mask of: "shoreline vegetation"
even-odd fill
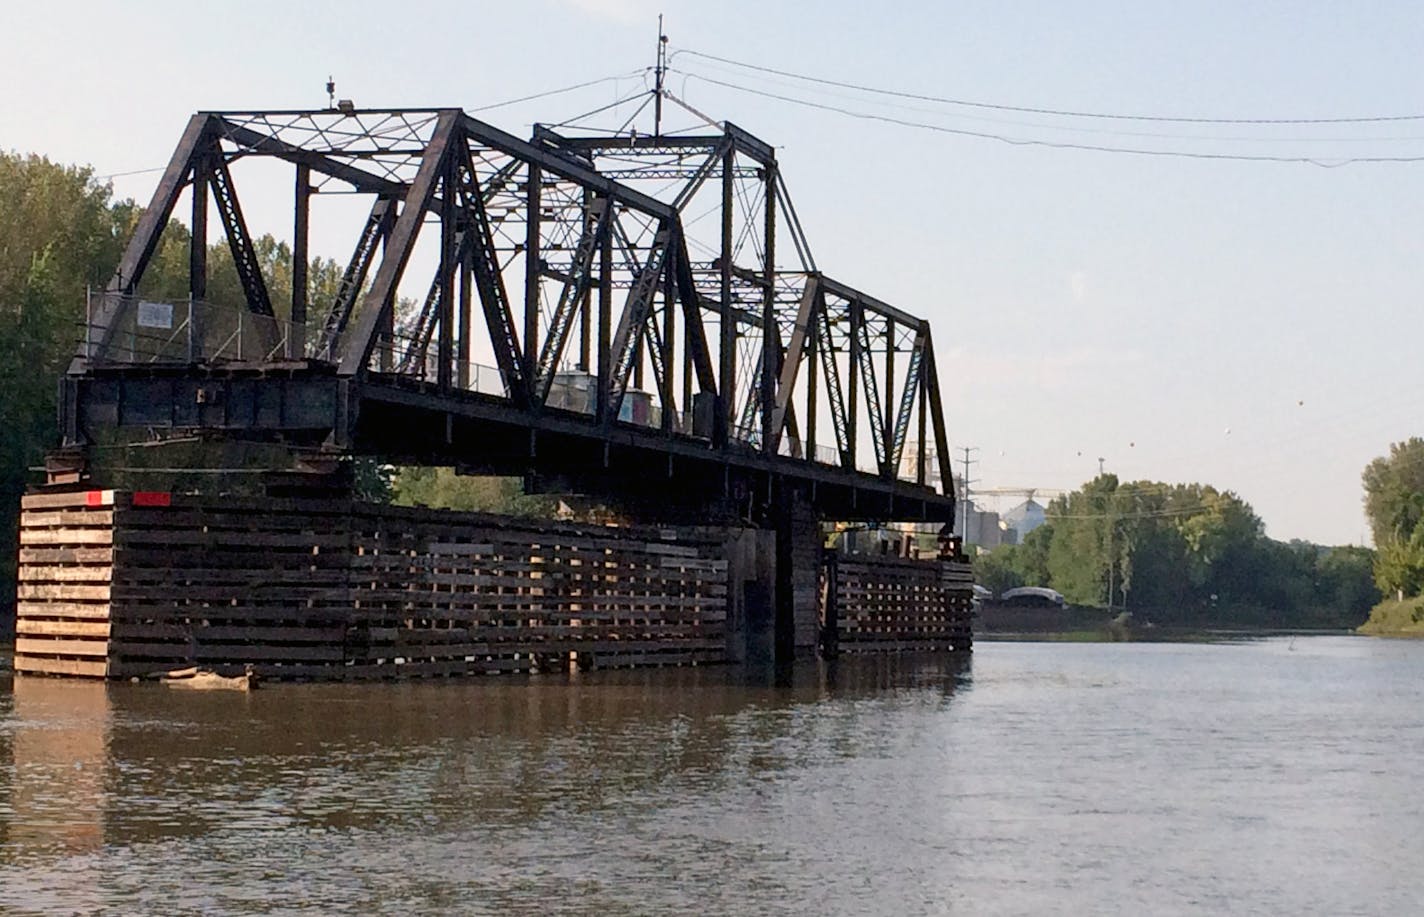
[[[1235,493],[1202,483],[1173,483],[1149,480],[1125,481],[1105,472],[1069,494],[1055,498],[1044,510],[1044,521],[1016,543],[999,545],[974,558],[976,581],[996,596],[1021,586],[1047,587],[1061,594],[1069,609],[1043,609],[1063,621],[1040,621],[1031,630],[1081,630],[1071,621],[1086,614],[1090,630],[1101,630],[1130,608],[1117,631],[1136,632],[1166,627],[1190,631],[1215,628],[1287,631],[1327,629],[1346,633],[1363,623],[1382,595],[1376,581],[1375,552],[1360,546],[1331,546],[1271,539],[1251,506]],[[992,620],[1010,611],[991,602],[985,606],[981,632],[993,631]]]
[[[1391,637],[1424,638],[1424,596],[1416,596],[1405,600],[1389,599],[1381,602],[1372,609],[1368,620],[1357,629],[1358,633],[1372,636]]]

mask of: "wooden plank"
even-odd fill
[[[102,639],[96,640],[68,639],[49,637],[17,636],[15,643],[15,658],[22,656],[92,656],[103,657],[107,655],[108,642]]]
[[[16,622],[16,634],[22,636],[63,636],[108,638],[111,625],[106,621],[61,621],[20,617]]]
[[[23,495],[21,499],[21,506],[23,510],[39,510],[56,508],[85,507],[88,503],[88,490],[55,493],[47,492],[32,493]]]
[[[110,597],[110,587],[106,585],[38,584],[22,583],[18,585],[18,596],[20,600],[54,599],[62,601],[107,601]]]
[[[25,675],[42,675],[76,677],[104,678],[108,674],[109,666],[107,660],[35,658],[18,655],[13,660],[14,672]]]
[[[113,573],[108,565],[53,565],[23,564],[18,569],[18,581],[24,583],[50,582],[55,583],[90,582],[108,583]]]
[[[110,508],[74,511],[35,511],[27,510],[22,512],[20,522],[21,528],[82,528],[109,527],[113,524],[114,514]]]
[[[79,548],[63,547],[48,547],[46,548],[25,548],[20,550],[19,561],[21,565],[35,564],[39,565],[50,564],[111,565],[115,554],[112,547]]]
[[[83,604],[74,602],[31,600],[23,600],[18,605],[18,618],[42,618],[107,620],[110,614],[109,605],[105,603],[95,604]]]
[[[113,532],[108,529],[80,529],[70,528],[57,530],[20,528],[20,547],[95,545],[111,545],[113,541]]]

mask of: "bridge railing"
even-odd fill
[[[92,291],[87,297],[81,351],[91,365],[128,364],[169,364],[267,362],[303,358],[306,348],[304,327],[273,317],[257,315],[248,310],[200,300],[172,301],[149,299],[134,295]]]

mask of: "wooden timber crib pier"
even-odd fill
[[[375,504],[333,498],[237,499],[105,490],[34,493],[23,498],[15,666],[17,673],[96,678],[139,678],[191,664],[230,674],[250,665],[266,678],[325,680],[467,675],[653,665],[691,665],[769,659],[779,628],[794,640],[796,655],[842,652],[970,649],[970,568],[959,560],[853,556],[795,566],[792,622],[771,621],[776,532],[749,528],[588,525]],[[821,551],[819,525],[807,515],[793,533],[793,550],[806,556]]]

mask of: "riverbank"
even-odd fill
[[[1048,640],[1070,642],[1095,642],[1112,641],[1191,642],[1250,637],[1305,635],[1344,635],[1354,632],[1359,619],[1327,612],[1308,616],[1291,616],[1255,608],[1167,609],[1140,609],[1131,613],[1092,607],[1031,608],[988,605],[979,610],[974,623],[974,638],[989,641],[1016,640]]]
[[[1424,596],[1401,600],[1392,599],[1381,602],[1372,609],[1368,620],[1357,629],[1359,633],[1375,636],[1388,636],[1424,638]]]

